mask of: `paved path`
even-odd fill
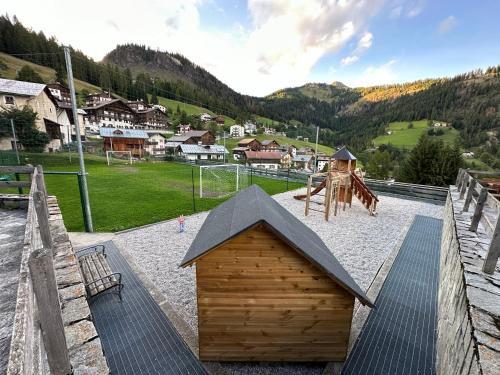
[[[19,277],[19,271],[21,260],[26,220],[26,210],[4,210],[0,209],[0,374],[5,374],[8,363],[8,358],[10,347],[13,320],[14,318]]]
[[[435,374],[436,318],[439,266],[439,259],[442,225],[443,220],[417,215],[412,224],[401,247],[400,251],[375,302],[376,308],[372,310],[343,368],[342,374],[369,375],[382,374],[386,375],[399,374],[411,375],[416,374]]]
[[[113,374],[187,374],[206,374],[204,367],[187,346],[175,329],[122,256],[112,242],[108,241],[104,243],[106,247],[107,258],[111,268],[115,272],[121,272],[124,288],[122,292],[123,302],[121,302],[116,294],[105,294],[96,298],[91,305],[91,309],[95,322],[96,328],[101,340],[110,369]]]

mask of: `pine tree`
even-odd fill
[[[44,83],[43,78],[34,70],[28,65],[24,65],[18,72],[15,79],[21,81],[31,82],[38,83]]]

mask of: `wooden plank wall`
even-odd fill
[[[196,263],[200,360],[231,361],[340,361],[345,359],[352,317],[354,297],[261,224],[245,232],[199,259]]]

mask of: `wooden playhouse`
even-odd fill
[[[229,361],[343,361],[346,357],[355,297],[366,305],[373,306],[369,299],[328,249],[319,236],[286,210],[260,188],[254,185],[244,190],[211,211],[181,263],[183,267],[196,264],[199,347],[200,360]]]

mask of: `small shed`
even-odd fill
[[[346,357],[355,297],[364,305],[373,306],[365,294],[341,265],[316,233],[280,205],[259,187],[254,184],[212,210],[205,221],[181,263],[182,267],[196,264],[199,347],[200,360],[229,361],[343,361]]]

